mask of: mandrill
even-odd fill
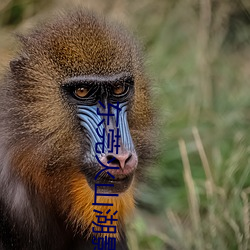
[[[10,63],[10,68],[6,73],[0,84],[0,216],[0,250],[17,250],[116,249],[128,249],[125,231],[125,220],[134,210],[134,196],[136,183],[140,180],[152,152],[151,141],[153,118],[150,97],[149,81],[144,71],[143,60],[138,44],[124,28],[86,10],[77,10],[60,15],[52,20],[37,27],[27,35],[19,35],[21,46],[20,52]]]

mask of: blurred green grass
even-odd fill
[[[137,195],[138,207],[133,223],[128,224],[129,242],[132,250],[195,249],[199,250],[208,249],[250,249],[250,216],[249,212],[250,176],[250,132],[250,81],[250,3],[246,1],[235,1],[225,0],[217,1],[201,0],[173,1],[155,0],[135,1],[129,0],[117,1],[109,0],[105,2],[97,0],[95,1],[84,1],[81,5],[93,8],[126,23],[144,43],[147,56],[147,67],[152,77],[152,94],[160,125],[159,156],[149,170],[147,181],[141,184]],[[0,17],[1,29],[6,32],[21,29],[23,25],[38,16],[42,16],[50,9],[68,5],[69,1],[50,1],[14,0],[0,6],[1,15]],[[0,39],[1,48],[9,48]]]

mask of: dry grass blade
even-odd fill
[[[207,180],[208,180],[208,184],[209,188],[207,188],[207,190],[212,196],[214,189],[214,182],[212,174],[207,157],[201,140],[198,130],[196,127],[193,127],[192,131],[195,141],[196,146],[205,172]]]
[[[244,236],[243,249],[246,250],[248,249],[250,236],[250,229],[249,231],[250,225],[249,208],[249,203],[247,195],[245,191],[242,191],[241,194],[242,199],[243,203],[243,220],[244,232]]]
[[[202,249],[202,244],[203,240],[202,239],[201,226],[201,222],[199,208],[199,202],[196,194],[194,181],[192,177],[190,165],[187,152],[185,141],[183,139],[179,140],[179,146],[182,160],[184,169],[184,179],[187,186],[188,192],[189,207],[190,207],[189,211],[190,211],[191,220],[194,232],[195,233],[193,234],[197,236],[197,241],[198,249]]]

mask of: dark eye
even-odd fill
[[[89,89],[85,87],[80,87],[76,89],[75,88],[74,94],[77,96],[75,97],[82,98],[86,97],[89,91]]]
[[[116,95],[120,95],[124,93],[126,89],[124,85],[116,85],[118,86],[114,86],[113,89],[113,93]]]

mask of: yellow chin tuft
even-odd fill
[[[118,197],[113,197],[97,196],[97,203],[109,203],[114,205],[112,206],[107,206],[93,205],[94,201],[94,192],[89,186],[86,179],[83,178],[82,174],[79,174],[72,180],[71,185],[70,194],[71,204],[69,214],[69,220],[74,222],[74,224],[79,231],[79,229],[83,232],[87,232],[87,237],[94,236],[97,238],[106,236],[111,237],[115,237],[119,240],[119,231],[118,226],[124,225],[125,221],[129,214],[133,213],[134,207],[134,187],[133,182],[126,192],[120,193]],[[93,229],[100,232],[100,228],[92,223],[93,221],[99,225],[108,226],[116,226],[116,233],[92,233]],[[106,216],[109,220],[112,214],[113,218],[119,220],[112,222],[108,220],[106,223],[98,223],[98,216]],[[93,211],[96,210],[103,212],[101,214]],[[110,209],[111,210],[107,215],[106,212]],[[114,228],[110,228],[111,232],[113,232]],[[107,227],[104,227],[104,230],[107,231]],[[113,215],[116,211],[118,211],[115,215]],[[105,218],[101,218],[102,221]]]

